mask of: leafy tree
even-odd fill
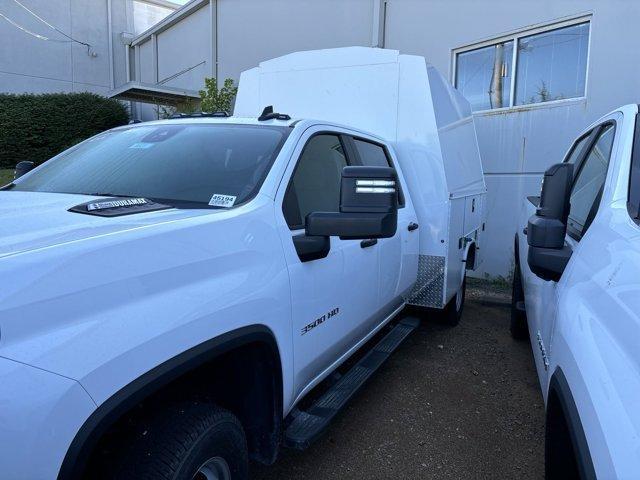
[[[211,113],[219,111],[224,111],[230,114],[232,113],[234,101],[238,90],[234,85],[234,80],[230,78],[226,79],[222,87],[218,89],[218,83],[216,78],[205,78],[205,90],[201,90],[199,93],[202,100],[201,105],[201,111]]]

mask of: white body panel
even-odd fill
[[[298,52],[265,62],[242,74],[235,113],[246,116],[257,115],[266,105],[273,105],[276,110],[297,117],[313,118],[354,126],[377,136],[393,146],[404,175],[420,226],[419,256],[437,263],[428,273],[439,276],[435,302],[423,303],[423,295],[413,296],[409,302],[442,308],[460,288],[465,269],[465,244],[471,242],[476,243],[482,228],[484,197],[486,191],[473,120],[468,102],[422,57],[401,55],[397,51],[356,47],[338,49]],[[475,195],[473,215],[449,204],[455,198],[464,198]],[[482,256],[476,256],[477,266]]]
[[[409,197],[398,215],[398,234],[382,241],[375,249],[361,249],[358,241],[332,238],[331,254],[324,260],[302,264],[295,254],[282,213],[282,196],[301,150],[310,134],[317,130],[350,133],[356,132],[334,125],[305,121],[296,125],[253,201],[229,210],[168,210],[111,218],[94,217],[67,211],[90,197],[78,195],[1,191],[0,278],[10,279],[0,295],[0,356],[33,366],[51,381],[58,377],[83,392],[89,407],[73,408],[78,397],[59,396],[52,390],[47,402],[71,416],[74,422],[64,424],[75,433],[97,406],[153,368],[187,350],[217,336],[252,324],[267,327],[276,339],[281,362],[283,385],[283,415],[287,414],[301,397],[358,349],[403,307],[403,295],[412,287],[416,277],[418,236],[406,227],[417,219]],[[25,470],[25,462],[10,465],[30,479],[34,472],[57,470],[74,435],[64,437],[62,428],[51,441],[59,446],[49,451],[56,457],[41,456]],[[317,329],[312,336],[300,337],[300,329],[335,305],[342,311],[333,328]],[[35,394],[21,397],[22,411],[13,413],[17,421],[36,427],[24,418],[33,402],[40,402]],[[12,384],[15,369],[0,373],[2,387]],[[32,456],[36,444],[30,442],[23,454]],[[9,462],[9,449],[1,454],[3,466]],[[2,388],[0,394],[13,398],[11,392]],[[398,171],[402,188],[409,188]],[[248,123],[240,118],[223,121]],[[360,131],[358,136],[374,139]]]
[[[96,405],[78,382],[29,366],[0,357],[0,405],[2,405],[0,428],[0,444],[2,448],[0,455],[2,467],[1,477],[14,480],[55,479],[69,445],[87,417],[94,411]]]
[[[0,443],[7,443],[20,423],[25,426],[13,449],[0,449],[0,464],[16,478],[53,478],[74,435],[89,415],[144,375],[194,347],[243,328],[257,326],[273,334],[279,355],[282,378],[282,416],[286,416],[301,398],[374,335],[401,310],[415,283],[423,256],[441,257],[440,275],[452,281],[441,288],[439,306],[460,288],[464,267],[460,236],[476,235],[479,220],[465,213],[466,199],[484,194],[479,158],[462,159],[458,156],[477,153],[472,122],[452,118],[439,126],[429,102],[417,108],[406,94],[386,96],[390,82],[407,90],[413,83],[415,95],[429,95],[425,60],[400,56],[394,51],[349,49],[322,53],[323,77],[331,94],[324,98],[298,95],[289,88],[279,89],[278,69],[291,69],[289,57],[271,62],[265,85],[282,96],[276,107],[307,109],[321,120],[259,122],[241,117],[182,119],[145,123],[151,125],[186,122],[277,125],[291,129],[255,198],[228,209],[178,208],[114,217],[97,217],[68,210],[73,206],[102,197],[25,191],[0,191],[0,311],[0,404]],[[307,141],[318,131],[353,137],[384,145],[397,174],[405,202],[399,209],[397,234],[365,248],[358,241],[330,237],[331,247],[327,257],[302,263],[291,238],[304,232],[290,229],[282,213],[285,192]],[[255,106],[262,102],[263,86],[252,73],[243,76],[238,102],[239,111],[254,114]],[[445,172],[438,128],[446,130],[447,143],[459,132],[461,141],[473,143],[467,152],[452,147],[452,156],[469,172]],[[333,98],[358,101],[337,110],[333,121],[313,107]],[[369,61],[378,58],[350,81],[330,83],[353,62]],[[311,322],[336,309],[336,316],[304,336],[300,332]],[[379,95],[391,117],[372,115],[371,94]],[[309,70],[292,74],[301,88],[309,81]],[[40,375],[47,392],[25,385]],[[354,98],[357,85],[371,85],[367,95]],[[294,57],[302,69],[306,64],[307,52]],[[450,104],[464,107],[461,115],[469,112],[457,96]],[[35,435],[45,425],[54,428],[43,435]],[[363,109],[360,119],[354,115],[355,107]],[[381,81],[362,82],[374,75]],[[419,230],[407,228],[419,221]],[[38,169],[17,180],[18,184]]]
[[[616,121],[616,133],[601,202],[592,224],[579,242],[567,236],[567,244],[573,248],[572,256],[559,282],[545,282],[532,273],[527,263],[527,236],[519,235],[520,264],[525,294],[525,302],[531,342],[542,391],[546,402],[552,376],[560,369],[566,378],[582,425],[597,478],[636,479],[640,462],[640,414],[637,407],[640,396],[640,355],[638,349],[640,338],[640,227],[631,218],[627,209],[631,155],[637,111],[637,105],[629,105],[603,117],[583,132],[587,132],[606,121]],[[526,199],[521,219],[521,230],[536,207]]]
[[[156,223],[150,226],[91,237],[59,245],[7,255],[0,264],[0,277],[13,279],[3,290],[0,305],[0,355],[78,380],[98,404],[150,369],[173,356],[220,334],[245,325],[264,324],[272,330],[279,341],[284,366],[291,368],[289,282],[278,236],[273,224],[272,201],[259,196],[252,202],[233,211],[222,211],[173,220],[171,211],[138,215],[156,218]],[[290,401],[289,375],[283,372],[285,381],[285,402]],[[32,196],[21,192],[3,194],[8,198]],[[69,215],[95,222],[91,217],[65,212]],[[24,210],[29,198],[16,198]],[[78,198],[71,197],[67,208],[78,203]],[[2,227],[9,229],[11,225],[6,221]]]

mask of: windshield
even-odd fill
[[[175,205],[180,202],[227,207],[248,201],[256,194],[290,130],[286,127],[187,123],[183,124],[143,125],[106,132],[90,139],[48,161],[30,175],[16,181],[10,190],[41,192],[140,197],[161,201]]]

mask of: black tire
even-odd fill
[[[518,262],[516,261],[512,283],[511,311],[510,326],[511,337],[517,340],[527,340],[529,335],[526,314],[525,312],[517,308],[518,302],[524,302],[524,293],[522,284],[520,268]]]
[[[125,452],[119,463],[122,467],[113,478],[131,480],[187,480],[212,478],[202,473],[195,475],[210,467],[209,471],[219,469],[221,479],[244,480],[248,479],[248,453],[245,435],[242,427],[237,418],[229,412],[209,403],[201,403],[193,401],[168,406],[160,408],[143,423],[130,444],[124,443]],[[204,465],[211,460],[208,468]]]
[[[442,312],[442,320],[445,324],[453,327],[458,325],[461,319],[464,307],[466,291],[466,271],[461,288],[445,307]]]

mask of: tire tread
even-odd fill
[[[228,437],[242,457],[243,462],[247,464],[247,446],[241,424],[233,414],[213,404],[203,402],[191,401],[157,408],[141,425],[131,440],[131,450],[125,454],[122,469],[115,478],[122,479],[159,480],[174,480],[194,449],[215,429],[228,428],[230,433]]]

